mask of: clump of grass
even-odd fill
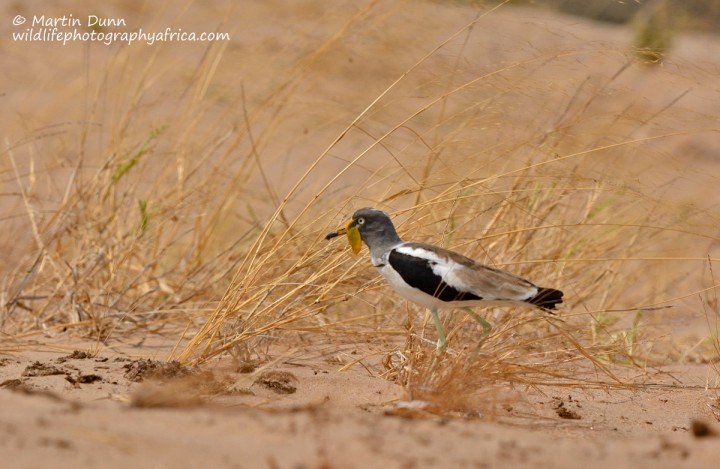
[[[232,264],[230,251],[217,253],[215,231],[227,208],[220,204],[204,209],[208,200],[218,200],[221,187],[217,178],[228,157],[228,136],[207,133],[206,150],[191,156],[173,145],[179,135],[191,134],[198,129],[198,120],[176,120],[151,126],[141,110],[144,104],[142,96],[152,90],[151,79],[134,68],[105,71],[128,75],[127,81],[114,86],[108,83],[98,89],[98,100],[111,93],[118,93],[117,126],[111,129],[112,139],[103,141],[94,123],[79,129],[70,128],[51,136],[36,135],[6,147],[6,154],[16,167],[14,183],[22,197],[24,212],[16,215],[8,225],[7,235],[31,232],[33,237],[20,236],[4,270],[7,280],[0,318],[0,327],[8,333],[23,334],[42,329],[51,336],[68,329],[106,341],[109,335],[151,331],[159,334],[184,328],[221,294],[223,279]],[[61,136],[77,134],[78,138],[77,156],[69,176],[55,165],[53,149],[35,156],[36,146],[62,144]],[[222,54],[222,49],[210,49],[199,63],[199,71],[207,71]],[[34,181],[47,179],[50,183],[39,187]],[[233,242],[242,243],[241,233]],[[89,155],[89,148],[101,150]]]
[[[668,1],[657,1],[640,10],[635,16],[632,23],[634,35],[633,45],[636,55],[641,62],[651,65],[661,63],[671,47],[674,35],[672,18],[675,13]]]

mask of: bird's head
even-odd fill
[[[352,218],[341,227],[335,231],[327,234],[325,238],[328,240],[344,234],[347,235],[348,241],[354,254],[356,254],[361,250],[363,240],[371,250],[375,247],[387,243],[394,243],[400,241],[389,215],[385,212],[374,208],[363,208],[358,210],[353,214]]]

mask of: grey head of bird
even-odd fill
[[[363,208],[358,210],[353,214],[352,218],[336,231],[328,234],[325,239],[331,239],[342,234],[346,234],[353,251],[356,255],[360,251],[361,241],[366,244],[372,253],[379,252],[383,252],[401,242],[396,230],[389,215],[385,212],[381,210],[373,208]]]

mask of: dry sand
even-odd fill
[[[649,386],[641,391],[544,389],[540,392],[518,387],[522,399],[513,406],[500,406],[497,416],[440,415],[398,412],[402,388],[378,376],[383,368],[371,360],[342,372],[329,353],[325,358],[313,350],[295,351],[291,357],[246,373],[227,359],[197,370],[141,358],[144,349],[119,346],[93,356],[87,352],[94,344],[76,344],[78,352],[57,351],[64,340],[48,340],[21,348],[46,350],[5,354],[0,363],[0,444],[4,467],[236,467],[517,467],[686,467],[713,467],[720,455],[715,414],[720,415],[716,392],[703,390],[704,379],[714,379],[705,365],[666,369],[671,377],[664,386]],[[684,389],[675,388],[672,383],[682,381]],[[696,389],[687,389],[688,383],[696,383]]]

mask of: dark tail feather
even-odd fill
[[[556,305],[563,302],[562,298],[563,296],[563,292],[559,290],[550,288],[539,288],[537,294],[533,297],[525,301],[541,308],[551,310],[555,309]]]

